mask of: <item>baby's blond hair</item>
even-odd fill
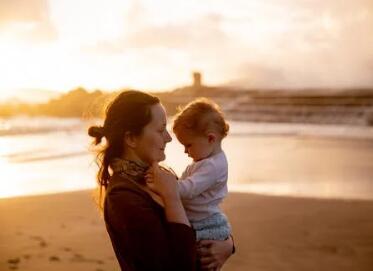
[[[204,135],[211,130],[218,133],[223,139],[228,133],[229,129],[229,125],[225,120],[224,115],[219,106],[214,102],[206,98],[199,98],[184,106],[186,107],[181,108],[175,118],[173,126],[173,132],[177,134],[182,131],[186,130],[194,134]]]

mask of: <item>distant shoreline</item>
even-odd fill
[[[373,89],[363,89],[329,90],[323,94],[323,89],[313,90],[261,90],[226,87],[213,87],[194,83],[190,86],[183,87],[167,92],[151,93],[160,98],[170,117],[177,112],[177,108],[184,105],[197,97],[204,97],[211,98],[219,104],[229,119],[255,122],[286,123],[346,124],[360,126],[373,126]],[[77,88],[61,95],[44,103],[37,104],[15,103],[2,103],[0,109],[0,116],[6,117],[22,114],[33,116],[76,117],[88,118],[102,116],[106,105],[118,92],[107,93],[100,91],[89,92],[83,88]]]

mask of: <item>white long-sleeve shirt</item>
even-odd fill
[[[228,170],[228,163],[224,151],[200,161],[194,162],[186,168],[178,182],[179,193],[185,210],[188,217],[191,222],[200,220],[208,217],[215,213],[220,212],[219,205],[228,192],[227,186]]]

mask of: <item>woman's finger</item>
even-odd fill
[[[205,256],[211,255],[210,249],[207,247],[198,247],[197,250],[198,255],[202,257]]]
[[[202,263],[202,260],[201,263],[201,268],[204,270],[213,270],[217,268],[218,268],[218,264],[217,263],[213,261]]]
[[[200,262],[202,266],[206,266],[210,264],[215,262],[213,257],[201,257],[200,260]]]
[[[211,240],[202,240],[198,242],[198,246],[206,247],[210,247],[215,241]]]
[[[149,183],[147,180],[146,185],[149,189],[153,191],[154,187],[154,184],[150,182]]]

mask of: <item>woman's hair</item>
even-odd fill
[[[105,138],[105,143],[103,147],[97,151],[96,163],[98,164],[99,168],[97,179],[99,187],[99,203],[102,207],[102,188],[106,189],[109,181],[110,175],[109,169],[111,161],[115,158],[121,158],[125,149],[124,139],[125,133],[129,132],[134,135],[140,135],[142,132],[144,127],[150,122],[152,117],[151,112],[151,106],[160,103],[160,100],[156,97],[143,92],[132,90],[122,92],[106,107],[105,117],[103,126],[91,126],[88,130],[88,134],[96,140],[92,143],[94,146],[100,144],[103,138]]]
[[[177,134],[182,131],[188,131],[194,134],[201,135],[205,135],[207,131],[212,131],[216,132],[223,138],[227,135],[229,130],[229,124],[225,121],[223,113],[218,105],[212,101],[206,98],[199,98],[187,104],[184,108],[183,107],[175,117],[173,128],[174,133]]]

